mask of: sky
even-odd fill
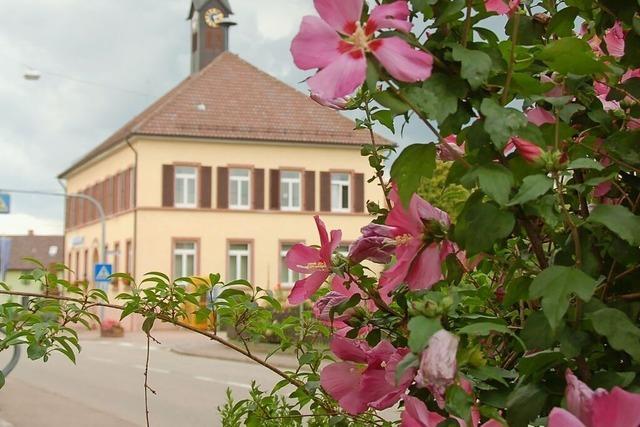
[[[190,71],[190,24],[186,20],[191,0],[2,0],[3,12],[0,16],[0,188],[60,192],[64,191],[56,176],[185,78]],[[311,74],[295,69],[289,52],[289,46],[298,29],[302,16],[314,13],[312,0],[230,0],[235,15],[231,18],[239,24],[231,30],[230,50],[258,67],[302,91],[306,90],[303,80]],[[64,203],[62,197],[12,195],[12,215],[0,215],[0,234],[24,234],[30,229],[37,234],[63,234]],[[400,143],[418,142],[427,135],[412,127]],[[23,78],[26,69],[36,69],[43,75],[39,81],[29,81]]]

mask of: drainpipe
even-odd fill
[[[133,151],[134,155],[134,168],[132,180],[133,180],[133,213],[134,217],[133,234],[133,270],[130,274],[136,279],[137,267],[137,247],[138,249],[137,240],[138,206],[138,153],[131,143],[129,138],[127,138],[126,143],[131,150]]]

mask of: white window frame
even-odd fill
[[[292,288],[295,284],[295,282],[301,279],[302,275],[286,267],[285,259],[288,252],[296,243],[284,242],[280,243],[279,262],[279,274],[278,279],[282,288],[287,289]],[[282,281],[283,268],[285,268],[287,272],[287,276],[288,280],[285,282]],[[290,249],[285,249],[286,246]]]
[[[280,209],[283,211],[302,211],[302,172],[293,170],[282,170],[280,173]],[[298,206],[293,205],[294,184],[298,184]],[[284,197],[283,186],[286,187],[289,195],[289,205],[284,205]],[[283,176],[288,173],[297,174],[297,178],[287,177]]]
[[[350,173],[346,172],[331,172],[331,184],[330,188],[331,206],[331,212],[351,212],[352,198],[352,178]],[[344,188],[346,187],[348,192],[347,207],[339,206],[334,206],[334,189],[337,185],[338,188],[340,201],[340,205],[342,202],[342,193]],[[342,179],[338,179],[337,175],[343,175],[348,176],[346,180]]]
[[[186,166],[176,165],[174,171],[174,207],[179,208],[196,208],[198,204],[198,168],[194,166]],[[194,180],[194,198],[193,202],[188,202],[188,194],[187,187],[190,180]],[[178,200],[178,194],[177,190],[178,186],[178,180],[183,180],[183,190],[184,192],[182,200]],[[191,169],[194,173],[188,173],[180,172],[179,169]]]
[[[193,240],[180,240],[174,242],[173,249],[173,258],[174,262],[173,271],[174,278],[177,279],[181,277],[191,277],[185,274],[187,267],[187,257],[191,255],[193,256],[193,272],[192,276],[196,276],[198,269],[198,242]],[[180,244],[193,244],[193,249],[185,249],[176,247]],[[181,274],[177,274],[178,268],[176,261],[176,256],[180,256],[181,258],[180,264]]]
[[[251,181],[252,170],[247,168],[229,168],[229,187],[228,191],[229,203],[229,208],[239,210],[247,210],[251,209],[252,199],[251,195],[252,193],[252,179]],[[248,193],[247,196],[247,204],[245,205],[241,204],[242,198],[241,189],[244,182],[248,183],[247,188]],[[232,188],[235,184],[238,190],[236,200],[232,200]],[[242,171],[247,173],[247,176],[232,176],[235,171]]]
[[[243,242],[239,241],[237,242],[229,242],[227,249],[227,259],[228,281],[243,280],[251,281],[252,271],[252,256],[251,258],[252,244],[249,242]],[[243,278],[239,277],[241,273],[241,259],[244,255],[247,257],[247,277]],[[231,271],[231,257],[236,257],[236,272]],[[232,249],[232,246],[237,246],[239,245],[245,245],[247,249]]]

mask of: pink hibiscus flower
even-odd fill
[[[516,11],[520,4],[520,0],[485,0],[485,7],[488,12],[494,12],[501,15],[510,14]]]
[[[332,281],[331,290],[328,294],[321,298],[314,304],[313,309],[314,316],[319,320],[331,325],[336,328],[344,328],[349,327],[345,322],[351,318],[355,312],[355,308],[348,308],[343,314],[334,313],[333,324],[331,321],[331,310],[340,304],[347,301],[353,296],[359,294],[364,300],[365,294],[355,284],[351,284],[348,289],[346,285],[347,279],[340,276],[335,276]],[[369,299],[359,305],[365,308],[370,312],[378,310],[374,302]]]
[[[504,150],[504,154],[506,155],[510,154],[515,151],[529,163],[536,163],[541,157],[544,151],[537,145],[529,141],[519,137],[512,137],[509,141]]]
[[[440,330],[430,338],[427,349],[422,353],[420,365],[416,379],[416,383],[421,387],[427,388],[435,398],[440,408],[444,408],[445,404],[444,396],[448,387],[454,383],[457,375],[457,364],[456,357],[459,341],[458,337],[445,330]]]
[[[395,228],[384,225],[371,223],[361,229],[362,236],[352,243],[349,249],[348,258],[352,263],[357,264],[367,259],[375,263],[386,264],[390,262],[396,246],[395,235]]]
[[[322,387],[337,401],[344,410],[353,415],[366,411],[369,407],[381,410],[393,406],[403,395],[413,380],[415,369],[408,369],[397,384],[395,380],[395,376],[397,365],[410,350],[403,348],[397,349],[387,341],[382,341],[373,348],[361,340],[352,340],[336,335],[331,340],[330,347],[332,351],[343,362],[336,362],[325,367],[322,371],[320,377]]]
[[[442,278],[441,264],[449,254],[458,252],[457,245],[445,239],[445,233],[450,224],[449,216],[441,210],[433,206],[415,194],[411,198],[408,210],[404,208],[395,189],[389,194],[394,206],[386,219],[386,225],[392,227],[394,237],[396,244],[396,264],[384,272],[380,279],[381,293],[383,297],[387,297],[389,293],[402,283],[406,282],[411,290],[429,289]]]
[[[618,59],[623,57],[625,53],[625,35],[620,21],[616,21],[613,27],[605,31],[604,41],[608,51],[609,55],[614,57]]]
[[[332,255],[336,248],[340,245],[342,234],[341,230],[332,230],[329,237],[325,224],[321,221],[319,217],[314,216],[320,238],[321,247],[319,249],[301,244],[296,245],[286,254],[286,262],[289,269],[304,274],[308,274],[308,276],[296,282],[288,298],[290,304],[299,304],[312,296],[327,279],[331,275]]]
[[[298,34],[292,42],[291,49],[295,64],[303,70],[319,69],[318,73],[309,79],[308,83],[312,93],[321,99],[332,100],[344,97],[355,91],[366,79],[367,60],[365,55],[370,52],[395,79],[405,82],[417,82],[427,79],[431,74],[433,59],[431,55],[415,49],[400,37],[376,37],[376,33],[382,29],[391,29],[406,32],[411,31],[412,25],[408,20],[410,13],[407,1],[398,1],[388,4],[376,6],[364,24],[360,20],[365,0],[314,0],[315,7],[321,17],[309,16],[304,17]]]
[[[417,398],[412,396],[404,396],[404,410],[401,416],[401,427],[437,427],[443,421],[447,419],[439,414],[428,409],[424,402]],[[503,427],[501,423],[495,420],[490,420],[482,425],[482,427]],[[479,416],[472,415],[472,426],[476,427],[480,424]],[[466,421],[455,417],[450,417],[457,421],[460,427],[467,427]]]
[[[571,371],[567,370],[566,375],[567,387],[565,393],[568,410],[556,407],[550,412],[548,427],[628,427],[640,425],[640,395],[628,392],[618,387],[609,392],[603,389],[592,390],[585,384],[576,378]]]

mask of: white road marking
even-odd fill
[[[110,364],[114,364],[117,363],[113,360],[104,358],[96,357],[88,357],[89,360],[92,360],[98,362]],[[1,424],[0,427],[2,427]]]
[[[158,350],[158,347],[154,346],[150,346],[149,349],[149,350],[153,352]],[[136,348],[141,350],[145,350],[146,352],[147,347],[145,346],[137,346]]]
[[[0,427],[14,427],[14,425],[6,420],[0,419]]]
[[[225,385],[233,386],[246,389],[251,389],[251,386],[246,384],[231,381],[227,381],[217,380],[209,377],[199,376],[195,376],[194,379],[206,382],[210,382]]]
[[[171,371],[163,369],[151,367],[149,367],[148,370],[149,372],[165,374],[169,374],[172,372]],[[141,365],[133,365],[133,367],[139,369],[144,370],[146,369],[145,366]]]
[[[134,344],[129,342],[122,342],[118,344],[119,346],[124,347],[134,347]]]

